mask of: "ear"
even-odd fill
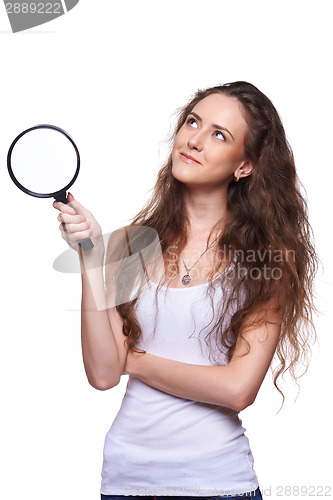
[[[238,178],[246,177],[251,174],[254,168],[254,167],[251,161],[245,161],[241,166],[237,168],[238,169],[234,172],[234,176],[237,178],[240,177]]]

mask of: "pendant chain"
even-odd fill
[[[187,267],[182,256],[181,257],[186,270],[186,274],[182,277],[182,284],[184,285],[188,285],[191,281],[190,272],[200,259],[208,250],[217,240],[220,237],[218,236],[208,247],[199,257],[192,267],[190,268]]]

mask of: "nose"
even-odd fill
[[[203,141],[201,136],[200,131],[194,131],[190,136],[188,140],[188,145],[190,149],[195,149],[199,151],[201,151],[203,148]]]

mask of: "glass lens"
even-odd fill
[[[22,186],[31,191],[40,194],[47,194],[56,192],[62,190],[74,177],[77,167],[77,156],[76,151],[72,143],[63,133],[51,128],[38,128],[30,131],[21,136],[16,143],[13,148],[11,156],[11,167],[14,175],[17,180]]]

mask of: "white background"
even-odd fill
[[[264,498],[301,497],[296,491],[289,493],[288,487],[306,486],[309,499],[333,494],[332,465],[332,265],[331,261],[332,141],[332,52],[331,3],[327,1],[193,1],[82,0],[73,10],[59,19],[29,31],[12,34],[3,6],[0,15],[1,86],[0,147],[2,300],[0,350],[1,410],[1,470],[0,497],[5,500],[27,498],[37,500],[98,500],[104,438],[120,405],[126,382],[110,391],[100,392],[89,386],[83,369],[80,340],[80,275],[57,273],[52,266],[54,259],[67,248],[58,231],[57,211],[52,207],[52,199],[41,200],[27,196],[17,189],[9,178],[6,167],[7,150],[14,137],[24,129],[39,123],[51,123],[62,127],[72,135],[80,150],[82,162],[80,176],[70,192],[93,213],[106,233],[124,224],[138,212],[147,198],[167,152],[163,141],[169,132],[175,110],[186,102],[197,89],[237,80],[246,80],[256,85],[272,99],[280,114],[295,155],[299,176],[307,192],[310,216],[323,269],[318,273],[316,305],[324,312],[316,321],[320,346],[313,347],[313,358],[307,375],[300,379],[301,391],[296,403],[297,387],[287,376],[283,387],[287,400],[283,410],[277,414],[282,399],[274,387],[269,371],[254,405],[240,414],[255,458],[255,466]]]

